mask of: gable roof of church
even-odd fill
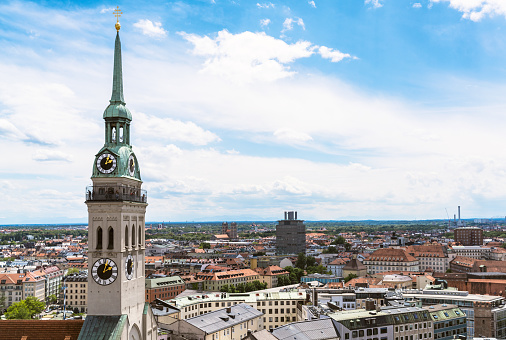
[[[82,328],[84,320],[2,320],[0,323],[0,338],[3,340],[18,340],[22,338],[29,340],[33,339],[48,340],[66,340],[64,339],[74,340],[78,339],[79,334]]]

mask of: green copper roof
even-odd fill
[[[127,315],[123,315],[111,316],[87,316],[79,334],[78,340],[117,340],[121,339],[121,335],[126,321],[127,321]]]
[[[131,121],[132,116],[129,110],[126,108],[123,93],[122,67],[121,50],[121,44],[119,35],[118,31],[115,41],[114,63],[113,78],[113,84],[112,93],[111,97],[110,104],[104,112],[103,118],[125,118]]]

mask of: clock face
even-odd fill
[[[128,160],[128,168],[130,176],[132,176],[133,177],[135,173],[135,160],[133,155],[130,155],[130,156]]]
[[[134,258],[132,255],[128,255],[125,262],[125,269],[126,277],[129,281],[130,280],[133,278],[134,268]]]
[[[93,278],[98,284],[103,285],[108,285],[114,282],[118,275],[118,269],[116,263],[112,260],[105,258],[97,260],[94,264],[92,268],[92,274]]]
[[[105,174],[107,174],[111,173],[115,170],[116,166],[116,161],[115,157],[111,154],[106,153],[99,156],[96,164],[99,171]]]

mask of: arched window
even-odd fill
[[[102,242],[103,234],[102,229],[103,228],[99,227],[97,229],[97,236],[96,245],[96,249],[102,249]]]
[[[114,249],[114,231],[112,227],[109,227],[108,234],[108,245],[107,249]]]
[[[122,143],[124,139],[123,134],[124,136],[124,131],[123,126],[120,126],[119,133],[119,142],[121,142]]]
[[[135,238],[135,227],[136,226],[132,225],[132,247],[134,248],[136,247]]]
[[[128,248],[129,246],[129,232],[127,224],[125,227],[125,248]]]
[[[112,127],[111,136],[112,142],[115,142],[116,140],[116,127]]]
[[[142,238],[141,225],[139,225],[138,228],[138,241],[139,247],[142,247]]]

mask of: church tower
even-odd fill
[[[117,331],[122,333],[121,339],[156,339],[156,324],[153,320],[150,308],[145,303],[145,273],[144,269],[145,257],[145,215],[147,204],[147,192],[143,190],[138,162],[131,145],[131,126],[132,116],[125,103],[123,93],[121,46],[119,34],[120,27],[119,20],[116,24],[117,33],[115,42],[112,96],[109,104],[102,115],[105,121],[105,140],[103,146],[96,155],[93,163],[92,180],[93,184],[86,189],[86,202],[88,210],[88,316],[81,332],[84,338],[90,338],[83,335],[85,328],[93,327],[92,323],[101,324],[101,328],[105,327],[104,322],[116,323]],[[118,8],[115,12],[118,18],[120,13]]]

